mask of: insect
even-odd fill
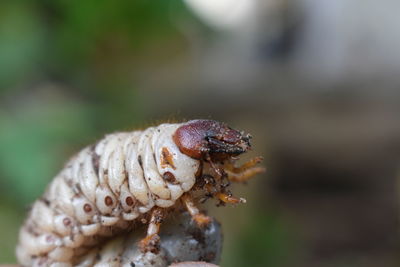
[[[110,134],[95,144],[85,148],[69,161],[64,168],[50,183],[42,197],[34,203],[25,222],[20,231],[19,242],[16,252],[19,262],[24,266],[74,266],[78,258],[89,250],[114,235],[132,230],[139,223],[148,224],[147,234],[138,244],[142,251],[157,253],[159,238],[158,233],[163,220],[167,214],[178,206],[185,207],[200,228],[210,223],[211,218],[200,212],[195,203],[211,198],[217,198],[220,204],[246,202],[243,198],[235,198],[228,189],[230,182],[244,182],[256,174],[263,172],[264,168],[254,166],[261,161],[260,157],[253,158],[239,167],[235,165],[239,155],[250,149],[250,136],[231,128],[225,124],[211,120],[192,120],[184,123],[164,124],[141,131],[125,132]]]

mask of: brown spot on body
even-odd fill
[[[31,225],[30,224],[26,226],[26,231],[31,234],[35,236],[39,236],[38,235],[35,231],[35,228]]]
[[[86,203],[85,205],[84,203],[83,209],[86,213],[90,213],[92,210],[92,208],[90,204]]]
[[[110,196],[106,196],[104,200],[105,205],[110,206],[114,205],[113,204],[113,200]]]
[[[46,206],[50,206],[50,201],[47,199],[43,197],[43,198],[40,199]]]
[[[139,155],[138,158],[138,162],[142,170],[143,170],[143,164],[141,155]]]
[[[96,175],[97,177],[99,173],[99,168],[100,156],[94,151],[94,147],[93,149],[92,156],[92,163],[94,171]]]
[[[71,224],[72,223],[70,219],[66,217],[66,218],[63,219],[63,224],[66,226],[70,226]]]
[[[129,206],[133,206],[134,202],[133,198],[131,197],[127,197],[125,200],[126,204]]]
[[[163,175],[163,179],[168,182],[173,184],[177,184],[178,183],[174,175],[170,172],[165,172]]]
[[[163,168],[167,168],[169,166],[173,169],[175,170],[176,168],[174,164],[173,157],[172,153],[169,151],[167,147],[163,147],[162,149],[161,156],[161,167]]]
[[[73,185],[73,180],[70,178],[65,178],[65,181],[68,186],[72,187]]]
[[[77,196],[82,193],[82,190],[79,183],[77,183],[73,185],[72,188],[72,189],[76,196]]]

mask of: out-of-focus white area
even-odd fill
[[[233,29],[242,28],[252,21],[252,17],[253,19],[257,0],[185,0],[188,6],[206,23],[213,27],[224,29]]]
[[[397,51],[400,46],[400,20],[398,14],[400,2],[395,0],[376,1],[372,0],[359,1],[355,0],[302,0],[303,22],[304,20],[302,36],[298,41],[296,60],[300,68],[307,70],[309,74],[313,73],[334,78],[341,78],[351,75],[370,75],[374,73],[387,73],[391,74],[396,71],[400,65],[400,55]]]
[[[201,62],[202,66],[200,76],[204,82],[214,84],[226,84],[233,90],[242,90],[236,85],[245,84],[275,72],[276,68],[286,67],[297,76],[322,83],[345,79],[354,79],[376,75],[390,76],[396,73],[400,65],[400,56],[397,51],[400,46],[400,20],[398,14],[400,2],[393,0],[380,1],[366,0],[281,0],[236,0],[184,0],[188,5],[205,23],[218,30],[229,29],[232,34],[219,36],[211,40],[205,40]]]

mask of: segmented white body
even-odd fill
[[[131,227],[132,221],[137,220],[155,206],[164,207],[171,207],[183,193],[189,191],[195,183],[195,175],[201,162],[191,158],[181,153],[172,138],[174,131],[183,124],[163,124],[140,131],[117,133],[108,135],[96,144],[85,148],[69,161],[65,167],[54,179],[48,187],[42,198],[35,202],[25,223],[20,232],[19,244],[17,248],[17,257],[20,263],[25,266],[73,266],[73,258],[84,253],[103,237]]]

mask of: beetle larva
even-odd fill
[[[163,124],[140,131],[116,133],[108,135],[97,143],[84,149],[69,161],[64,168],[52,181],[41,198],[34,203],[28,217],[20,231],[19,243],[17,247],[17,258],[23,266],[73,266],[77,258],[113,235],[130,230],[139,222],[148,224],[147,235],[140,241],[139,246],[142,251],[150,251],[156,253],[159,239],[158,234],[161,223],[167,212],[179,204],[185,207],[199,226],[207,225],[211,219],[200,212],[195,203],[200,195],[203,199],[214,196],[222,203],[244,203],[244,199],[235,197],[226,189],[230,181],[242,182],[265,169],[254,166],[262,159],[257,157],[236,168],[235,163],[237,156],[250,149],[250,136],[235,130],[222,123],[210,120],[193,120],[185,123],[173,124]]]

